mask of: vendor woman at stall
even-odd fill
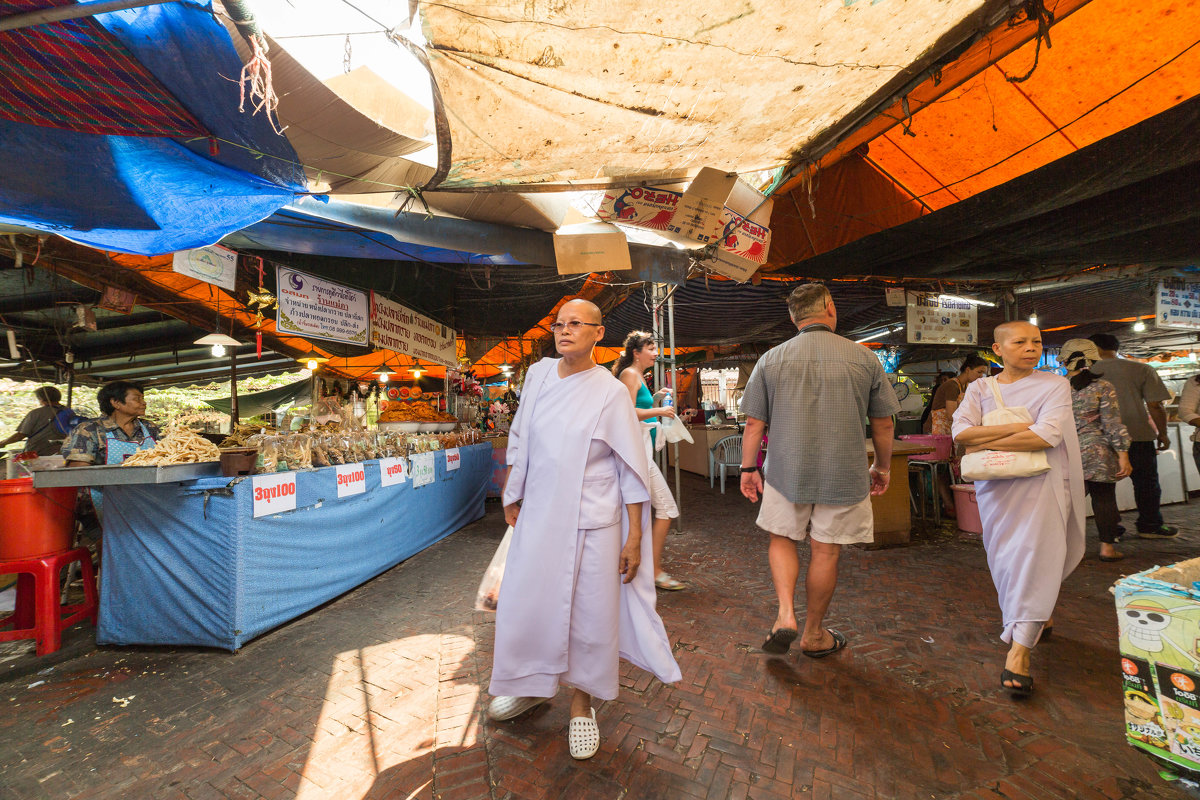
[[[142,388],[132,382],[116,381],[103,386],[96,395],[102,416],[79,424],[72,432],[61,450],[68,467],[117,465],[138,451],[151,448],[160,434],[157,426],[140,418],[147,411]]]

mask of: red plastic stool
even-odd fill
[[[41,656],[55,652],[60,648],[62,630],[87,617],[96,625],[98,608],[96,584],[90,553],[86,547],[19,560],[0,561],[0,574],[18,574],[16,605],[13,613],[0,619],[0,628],[13,626],[14,630],[0,631],[0,642],[32,638],[37,641],[36,655]],[[77,561],[81,567],[85,598],[83,603],[66,606],[61,605],[59,589],[59,576],[62,569]]]

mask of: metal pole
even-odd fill
[[[675,338],[674,298],[674,291],[669,295],[667,304],[669,339],[671,354],[671,385],[675,410],[679,415],[680,407],[678,374]],[[679,457],[679,445],[677,441],[673,446],[675,465],[675,498],[679,514],[675,521],[677,531],[682,533],[681,475]]]
[[[9,15],[0,18],[0,32],[21,29],[36,25],[83,18],[104,13],[161,4],[174,0],[107,0],[102,2],[95,2],[65,5],[52,8]]]
[[[661,284],[651,283],[652,331],[655,342],[661,346],[664,342],[662,319],[662,296],[663,288]],[[655,361],[653,369],[653,380],[656,388],[662,388],[664,371],[661,357]],[[665,475],[667,467],[667,452],[664,448],[657,451],[655,458],[658,463],[660,471]]]
[[[75,374],[73,365],[68,365],[67,395],[66,405],[69,409],[72,405],[72,401],[75,378]]]
[[[237,356],[236,347],[231,347],[230,352],[230,365],[231,399],[230,411],[231,423],[231,432],[236,430],[239,420],[239,408],[237,388]]]

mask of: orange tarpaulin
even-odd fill
[[[802,177],[789,181],[776,196],[770,268],[780,268],[985,191],[1164,111],[1200,92],[1200,1],[1184,0],[1148,4],[1124,0],[1066,0],[1046,4],[1060,19],[1049,31],[1052,47],[1031,40],[989,66],[991,53],[1002,54],[1014,31],[1002,27],[944,69],[941,81],[933,79],[909,93],[909,119],[899,103],[823,159],[810,197],[816,206],[815,221],[809,209],[809,184]],[[1025,76],[1037,59],[1030,79],[1016,83],[1008,78]],[[978,73],[961,83],[962,74]],[[865,155],[859,145],[870,141]]]

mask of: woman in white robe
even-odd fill
[[[495,720],[511,719],[555,695],[560,682],[574,687],[568,736],[572,757],[587,758],[596,752],[600,740],[591,698],[616,699],[618,691],[618,659],[623,657],[669,683],[682,677],[656,610],[652,569],[651,539],[641,535],[649,526],[650,509],[646,457],[641,433],[624,385],[592,360],[592,348],[603,335],[598,307],[579,299],[564,305],[553,328],[560,359],[544,359],[528,369],[517,415],[511,427],[508,454],[510,471],[503,495],[507,520],[515,526],[498,600],[489,717]]]
[[[1031,650],[1052,630],[1051,620],[1062,582],[1080,562],[1085,548],[1084,484],[1069,381],[1058,375],[1035,371],[1042,354],[1041,334],[1035,326],[1024,322],[1008,322],[996,328],[994,350],[1003,360],[1004,370],[996,378],[1005,406],[1027,408],[1034,422],[983,426],[983,416],[997,406],[987,381],[972,382],[954,415],[953,435],[970,453],[978,450],[1045,451],[1051,470],[1038,476],[975,482],[989,568],[998,593],[1003,623],[1002,640],[1011,645],[1001,677],[1001,686],[1018,695],[1028,695],[1034,687],[1030,671]]]

